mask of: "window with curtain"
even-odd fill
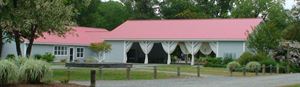
[[[67,54],[67,47],[65,46],[55,46],[54,49],[54,55],[57,56],[66,56]]]

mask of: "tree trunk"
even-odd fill
[[[20,40],[20,35],[19,31],[13,31],[14,35],[15,44],[16,46],[17,54],[18,56],[22,56],[22,53],[20,45],[21,41]]]
[[[4,45],[3,40],[3,31],[4,30],[0,29],[0,58],[2,55],[2,53],[3,43]]]
[[[32,25],[31,29],[30,33],[31,31],[30,35],[31,34],[27,39],[29,40],[29,43],[26,50],[26,57],[30,57],[32,49],[32,47],[35,37],[36,30],[36,26]]]

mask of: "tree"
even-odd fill
[[[202,11],[196,7],[196,3],[192,0],[164,0],[160,5],[161,9],[161,13],[163,16],[163,18],[168,19],[188,19],[203,18],[207,18],[206,14]]]
[[[154,9],[153,6],[158,5],[158,0],[119,0],[125,5],[127,9],[130,13],[129,14],[131,15],[129,19],[158,19],[159,17],[154,13]]]
[[[26,52],[26,56],[30,56],[33,43],[36,38],[43,37],[43,34],[47,33],[52,34],[59,35],[57,36],[62,36],[67,32],[71,30],[70,26],[72,25],[72,18],[73,14],[71,6],[66,6],[62,0],[25,0],[20,3],[22,7],[19,11],[23,13],[22,16],[24,19],[25,27],[22,27],[23,31],[20,33],[22,33],[22,37],[28,40],[29,44],[28,44]]]
[[[278,2],[271,0],[238,0],[237,5],[237,7],[233,9],[232,15],[233,17],[242,18],[254,18],[259,16],[260,15],[264,18],[264,22],[263,22],[258,26],[256,28],[252,33],[250,32],[247,42],[248,47],[252,49],[256,52],[260,52],[269,53],[269,51],[273,50],[278,47],[279,43],[282,38],[281,33],[288,24],[290,19],[290,18],[285,11],[282,5],[282,1],[276,1]]]
[[[81,12],[77,20],[77,21],[80,26],[95,27],[105,28],[109,30],[111,30],[113,29],[128,19],[129,15],[126,8],[122,3],[114,1],[102,2],[98,0],[92,0],[90,5],[84,10]]]
[[[91,43],[90,47],[89,48],[93,51],[97,52],[98,54],[97,53],[98,58],[95,59],[99,62],[101,62],[105,60],[105,53],[109,52],[113,49],[111,49],[111,45],[105,42],[102,42],[98,43]]]

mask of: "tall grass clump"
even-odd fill
[[[0,87],[1,85],[4,86],[2,85],[12,84],[16,82],[17,82],[18,78],[18,67],[15,65],[16,64],[8,60],[1,60],[0,63]]]
[[[51,75],[52,77],[52,72],[50,68],[50,64],[44,61],[40,60],[38,60],[30,58],[31,59],[27,59],[20,67],[19,74],[20,72],[19,77],[20,75],[20,81],[28,83],[34,83],[32,84],[42,83],[50,81]]]

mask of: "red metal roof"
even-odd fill
[[[127,21],[112,31],[107,35],[103,38],[106,40],[223,40],[242,41],[246,40],[246,39],[248,35],[247,31],[251,32],[253,28],[254,27],[258,25],[262,20],[262,19],[251,18],[249,19],[203,19],[181,20],[131,20]]]
[[[73,30],[69,31],[71,32],[66,33],[65,37],[59,37],[56,35],[51,35],[47,33],[44,34],[44,37],[37,38],[34,43],[35,44],[51,44],[68,45],[78,45],[87,46],[94,42],[101,42],[104,40],[102,39],[105,34],[109,32],[106,29],[98,28],[79,27],[72,27]]]

